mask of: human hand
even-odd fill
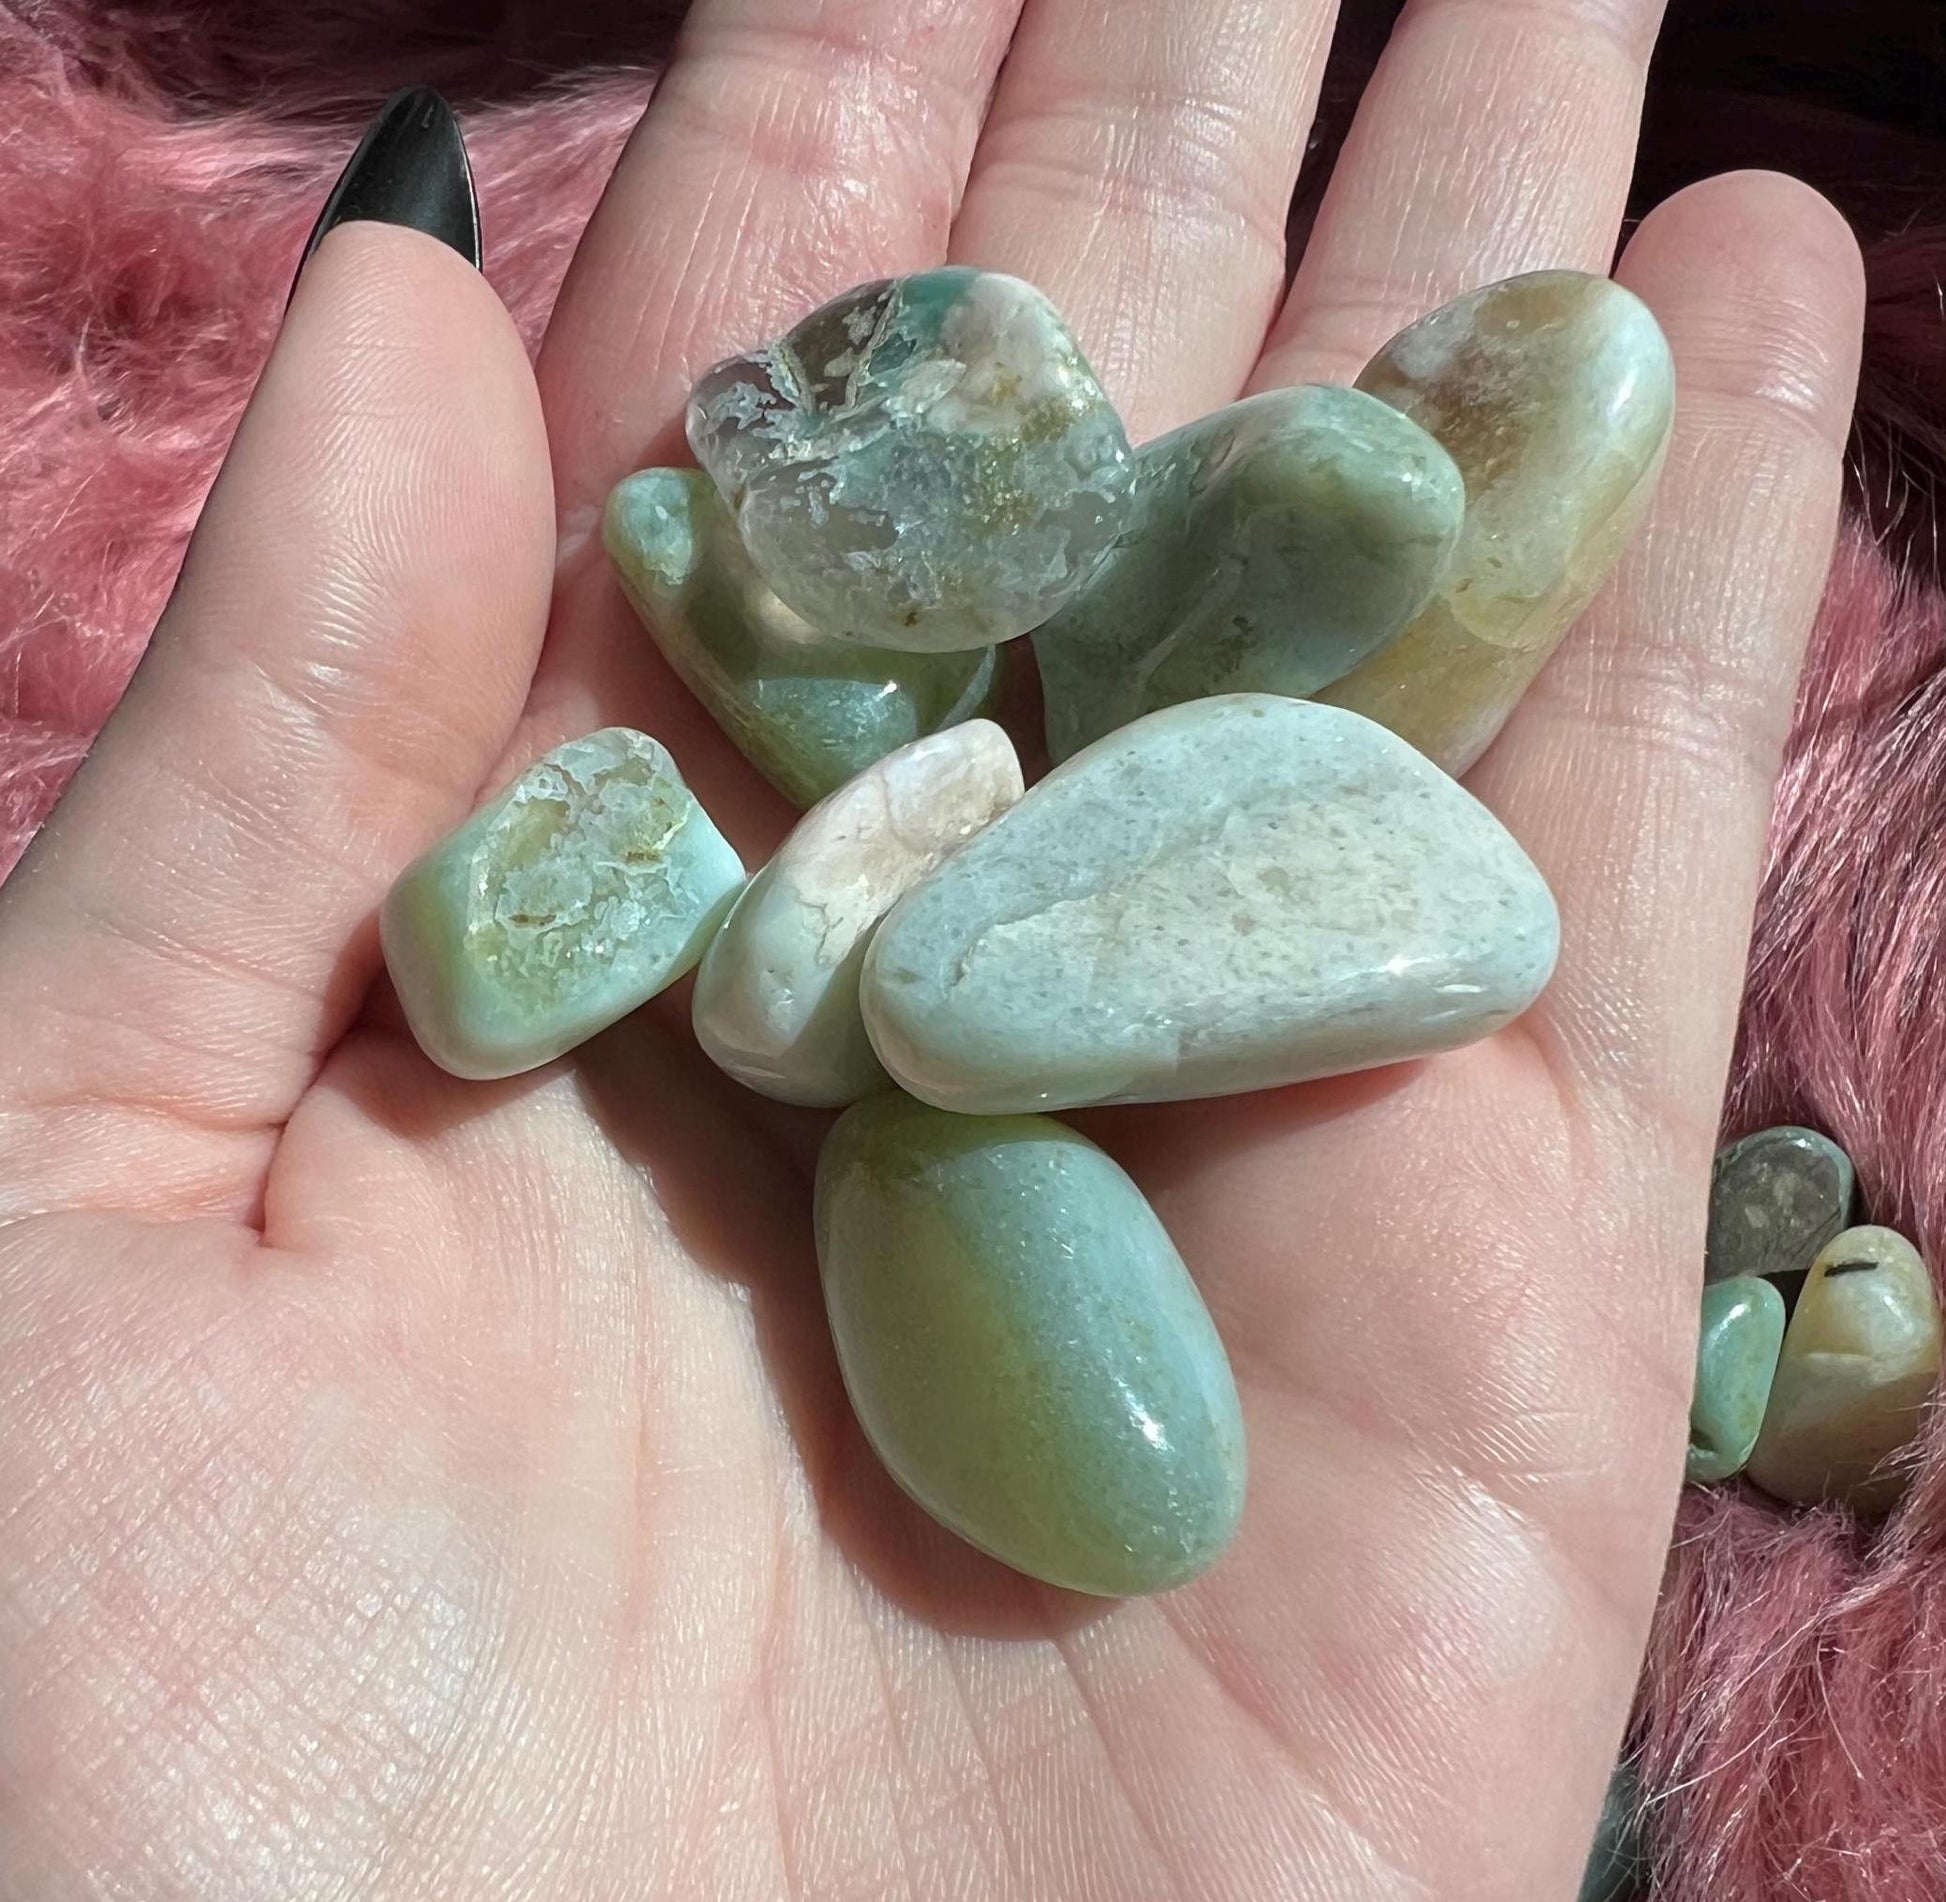
[[[1251,1494],[1237,1546],[1193,1588],[1117,1606],[1051,1593],[959,1545],[903,1500],[861,1443],[824,1336],[807,1210],[814,1124],[740,1094],[653,1008],[552,1068],[501,1085],[457,1084],[423,1060],[380,995],[374,909],[396,872],[515,766],[565,736],[617,721],[657,733],[754,864],[787,817],[658,662],[617,595],[595,532],[612,481],[680,453],[679,406],[695,371],[855,281],[952,257],[1029,277],[1064,308],[1140,440],[1268,382],[1348,378],[1391,331],[1463,288],[1533,266],[1606,268],[1623,206],[1654,0],[1415,0],[1367,97],[1289,297],[1281,302],[1283,217],[1329,27],[1324,0],[1030,0],[854,0],[703,0],[581,248],[534,374],[484,281],[429,238],[373,223],[340,227],[313,259],[138,682],[0,906],[0,1373],[0,1890],[25,1896],[724,1897],[1562,1898],[1572,1892],[1633,1683],[1680,1473],[1705,1185],[1774,764],[1831,532],[1861,312],[1857,258],[1837,216],[1800,186],[1744,175],[1688,190],[1646,222],[1620,268],[1668,329],[1680,369],[1678,431],[1649,529],[1472,779],[1558,892],[1566,951],[1543,1004],[1490,1043],[1422,1064],[1279,1093],[1082,1118],[1144,1183],[1200,1281],[1235,1361],[1252,1442]]]

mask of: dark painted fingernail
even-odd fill
[[[424,87],[399,90],[380,109],[333,189],[305,245],[299,272],[331,229],[355,221],[382,222],[419,230],[444,242],[478,268],[482,257],[477,198],[460,126],[450,106],[437,91]]]

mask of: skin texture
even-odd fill
[[[904,1506],[848,1418],[818,1312],[807,1187],[816,1129],[741,1096],[687,1047],[672,1003],[530,1078],[465,1086],[432,1070],[372,986],[377,901],[405,863],[547,745],[611,722],[653,730],[752,864],[788,815],[649,653],[597,547],[600,506],[623,472],[676,457],[689,377],[858,280],[955,256],[1047,288],[1143,440],[1258,386],[1351,375],[1402,324],[1469,286],[1540,265],[1605,268],[1618,228],[1655,8],[1629,0],[1433,0],[1401,19],[1290,293],[1280,306],[1282,215],[1328,30],[1325,8],[1254,1],[703,0],[592,226],[532,378],[505,315],[457,257],[408,232],[344,228],[315,257],[141,678],[0,905],[0,1352],[0,1893],[173,1896],[1452,1898],[1571,1894],[1620,1737],[1682,1466],[1709,1160],[1774,765],[1832,524],[1862,294],[1849,233],[1802,187],[1747,174],[1695,187],[1648,218],[1620,266],[1670,334],[1684,394],[1646,532],[1471,779],[1561,897],[1565,958],[1543,1005],[1490,1044],[1422,1066],[1279,1095],[1088,1119],[1163,1215],[1233,1354],[1253,1453],[1250,1504],[1226,1562],[1182,1595],[1109,1609],[1025,1585]]]

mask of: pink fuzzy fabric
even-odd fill
[[[91,29],[83,59],[54,36],[74,23],[55,13],[31,26],[0,8],[0,417],[0,765],[0,875],[10,868],[118,698],[173,582],[189,533],[274,335],[303,239],[355,133],[339,123],[295,127],[243,112],[189,119],[112,38]],[[574,243],[649,88],[640,73],[590,78],[568,95],[487,109],[469,117],[469,143],[488,222],[489,274],[531,341],[539,335]]]
[[[463,102],[488,219],[489,272],[531,339],[540,330],[577,231],[642,100],[669,9],[611,4],[487,18],[465,1],[263,0],[114,14],[80,0],[0,3],[0,603],[0,873],[10,866],[118,696],[166,594],[199,506],[275,328],[301,239],[364,110],[401,79],[439,82]],[[1914,1902],[1946,1896],[1946,1468],[1934,1444],[1905,1512],[1874,1539],[1835,1513],[1791,1516],[1732,1487],[1688,1497],[1645,1679],[1641,1719],[1661,1896],[1673,1902]],[[1935,1263],[1946,1259],[1946,1023],[1938,993],[1946,902],[1946,598],[1893,563],[1854,525],[1835,562],[1781,791],[1728,1124],[1736,1130],[1787,1116],[1826,1126],[1855,1156],[1872,1217],[1907,1227]],[[1938,555],[1933,483],[1946,465],[1946,359],[1938,297],[1946,232],[1905,229],[1873,246],[1874,312],[1863,407],[1860,501],[1925,569]],[[1644,176],[1657,190],[1749,152],[1699,148],[1734,136],[1737,116],[1668,99],[1685,151],[1651,126]],[[1842,166],[1857,163],[1858,138],[1818,103],[1794,120],[1800,152],[1829,140]],[[1326,100],[1352,96],[1374,31],[1348,7],[1353,55]],[[1722,26],[1706,21],[1683,66],[1693,80]],[[1900,192],[1913,171],[1889,149],[1878,171]],[[1902,199],[1878,229],[1910,227],[1915,203]],[[1774,120],[1773,100],[1743,100],[1746,117]]]

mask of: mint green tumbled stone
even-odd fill
[[[827,1136],[816,1175],[816,1239],[828,1312],[844,1380],[865,1433],[897,1481],[923,1508],[965,1539],[1019,1570],[1063,1587],[1112,1597],[1167,1590],[1206,1570],[1232,1537],[1242,1505],[1246,1464],[1239,1402],[1226,1354],[1205,1306],[1161,1223],[1122,1168],[1085,1138],[1048,1117],[960,1117],[890,1093],[853,1106]]]
[[[1759,1436],[1777,1368],[1786,1325],[1783,1296],[1771,1282],[1755,1277],[1737,1277],[1706,1284],[1702,1292],[1696,1378],[1691,1408],[1686,1476],[1692,1482],[1712,1482],[1731,1477],[1745,1466]]]
[[[455,1075],[479,1079],[514,1075],[555,1058],[647,1001],[694,966],[745,879],[740,861],[685,785],[670,755],[656,740],[627,728],[608,728],[557,747],[400,875],[381,908],[381,935],[387,966],[412,1031],[428,1057]]]
[[[695,470],[649,469],[625,478],[610,495],[603,537],[625,592],[665,658],[746,757],[792,802],[807,808],[894,749],[988,711],[997,695],[1000,657],[993,647],[945,653],[898,651],[820,636],[778,598],[753,567],[727,510],[706,476]]]
[[[1189,699],[1245,690],[1306,696],[1345,674],[1409,623],[1430,602],[1458,541],[1467,498],[1459,470],[1446,450],[1418,424],[1374,396],[1339,387],[1298,386],[1246,398],[1150,443],[1138,453],[1126,527],[1115,550],[1081,594],[1032,636],[1044,689],[1049,750],[1055,761],[1142,714]]]
[[[1124,428],[1067,327],[1042,292],[1011,276],[954,266],[861,285],[812,312],[781,338],[703,373],[687,410],[690,446],[731,510],[754,565],[777,594],[822,634],[903,649],[939,651],[990,646],[1035,628],[1084,585],[1121,530],[1132,462]]]

